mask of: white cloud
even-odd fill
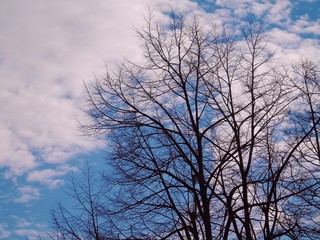
[[[76,120],[86,121],[80,108],[83,103],[83,80],[87,81],[92,79],[94,74],[100,75],[104,74],[104,60],[109,64],[126,57],[135,59],[139,58],[139,44],[133,29],[134,25],[139,26],[143,20],[143,14],[147,13],[148,5],[152,8],[157,9],[168,10],[171,5],[181,10],[192,9],[196,8],[196,3],[185,0],[181,0],[173,2],[169,0],[157,0],[151,2],[147,0],[113,0],[105,1],[95,0],[88,2],[84,0],[76,1],[24,0],[3,0],[0,4],[0,99],[1,103],[0,135],[3,140],[0,144],[0,167],[7,167],[6,177],[11,178],[21,175],[41,165],[42,162],[59,164],[63,164],[77,154],[91,152],[102,144],[80,136]]]
[[[229,9],[233,11],[233,14],[227,16],[234,20],[240,17],[246,17],[247,15],[252,13],[261,18],[266,13],[266,18],[269,22],[274,23],[280,25],[287,24],[290,18],[289,16],[291,12],[292,4],[289,0],[282,0],[272,1],[266,0],[262,1],[242,0],[216,0],[215,3],[218,6],[223,9]]]
[[[293,33],[287,32],[289,31],[282,30],[278,28],[275,28],[270,31],[269,30],[270,41],[272,44],[276,44],[281,48],[293,49],[292,48],[296,49],[300,47],[300,43],[302,39],[299,35]]]
[[[0,42],[0,99],[1,103],[0,135],[2,140],[0,144],[0,167],[8,167],[7,177],[18,176],[38,166],[37,160],[52,163],[63,163],[76,154],[93,150],[98,145],[93,140],[80,137],[76,120],[83,120],[83,115],[79,107],[81,103],[83,85],[82,81],[92,79],[94,73],[101,74],[104,69],[103,59],[110,61],[135,52],[135,39],[131,28],[136,19],[141,18],[144,6],[140,4],[133,5],[125,1],[93,1],[89,3],[85,1],[70,1],[66,2],[54,1],[9,1],[3,0],[0,5]]]
[[[302,57],[311,59],[316,62],[319,61],[320,51],[319,44],[319,40],[315,39],[302,38],[302,37],[295,33],[290,32],[276,28],[274,28],[268,32],[270,38],[269,47],[276,51],[275,60],[279,65],[286,64],[292,64],[299,61]]]
[[[14,202],[21,203],[28,203],[33,200],[39,199],[40,195],[39,189],[32,187],[28,186],[18,187],[19,197],[15,199],[14,198]]]
[[[34,155],[29,151],[28,143],[15,134],[15,130],[13,129],[6,128],[6,124],[0,122],[0,138],[2,139],[0,142],[0,166],[10,167],[11,171],[7,173],[7,177],[11,177],[13,175],[20,175],[24,172],[36,166],[36,159]],[[0,99],[1,102],[1,96]]]
[[[301,34],[311,34],[320,35],[320,20],[315,21],[311,21],[308,16],[309,15],[303,15],[295,22],[291,25],[289,27],[290,31],[295,32]]]
[[[269,12],[268,13],[267,18],[269,22],[274,23],[280,25],[287,24],[287,23],[290,19],[290,15],[292,6],[292,2],[289,0],[278,0],[273,4],[272,4]]]
[[[272,5],[272,4],[268,2],[266,3],[252,2],[252,8],[253,14],[254,12],[257,16],[261,17]]]
[[[32,182],[38,182],[45,185],[50,188],[55,188],[61,186],[64,182],[65,181],[61,178],[64,176],[68,173],[72,171],[72,172],[76,172],[78,169],[75,167],[73,167],[66,165],[62,166],[60,166],[56,169],[52,169],[50,168],[42,170],[35,170],[30,172],[27,177],[27,181]]]

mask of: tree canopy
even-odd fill
[[[102,181],[105,190],[104,201],[92,206],[98,216],[104,216],[109,229],[90,237],[97,239],[113,238],[148,239],[283,239],[320,239],[320,145],[319,141],[320,117],[320,89],[319,66],[306,58],[292,66],[278,66],[273,62],[274,52],[268,48],[268,37],[261,22],[252,21],[233,30],[226,27],[210,27],[201,23],[201,18],[173,13],[168,15],[168,21],[160,23],[146,17],[146,25],[136,31],[143,47],[144,63],[123,62],[87,86],[87,113],[92,122],[83,126],[88,133],[102,135],[107,139],[110,147],[106,162],[113,169],[105,174]],[[59,226],[60,236],[71,239],[73,225],[58,220],[65,209],[57,209],[55,226]]]

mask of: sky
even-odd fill
[[[88,83],[96,77],[103,76],[107,65],[110,70],[115,63],[127,58],[137,62],[140,58],[140,44],[133,29],[143,24],[143,16],[147,16],[149,8],[161,19],[170,8],[188,13],[199,14],[204,20],[218,25],[223,23],[236,24],[250,14],[254,14],[258,18],[264,16],[268,26],[267,32],[270,39],[270,47],[276,50],[276,60],[281,64],[291,64],[304,57],[320,63],[320,0],[266,0],[260,1],[244,0],[83,0],[0,0],[0,239],[34,239],[48,231],[50,224],[49,210],[59,201],[72,205],[64,192],[66,183],[72,174],[77,174],[86,161],[96,166],[107,168],[104,164],[103,154],[106,144],[101,140],[84,136],[79,128],[78,121],[86,123],[87,119],[82,110],[85,106],[84,97],[84,83]]]

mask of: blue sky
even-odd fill
[[[263,1],[241,0],[199,0],[195,1],[185,0],[83,0],[55,1],[47,0],[1,0],[0,5],[0,178],[0,239],[34,239],[48,230],[49,210],[59,200],[67,204],[71,204],[63,191],[67,179],[72,173],[76,173],[86,160],[98,166],[104,166],[102,152],[104,143],[99,140],[82,136],[77,126],[77,120],[87,121],[80,108],[84,106],[83,81],[88,82],[96,76],[103,75],[106,62],[110,67],[124,57],[139,61],[139,43],[132,28],[141,24],[149,6],[160,19],[171,4],[174,9],[200,14],[204,20],[218,25],[224,22],[236,23],[250,12],[259,17],[264,16],[269,25],[270,47],[277,50],[276,62],[289,64],[304,56],[316,61],[320,61],[320,0],[304,0],[298,1],[281,0]]]

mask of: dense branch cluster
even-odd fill
[[[227,29],[213,29],[201,24],[199,19],[171,13],[169,22],[164,24],[154,23],[151,18],[146,20],[146,25],[137,32],[143,44],[145,64],[123,63],[87,88],[89,108],[87,113],[92,119],[91,124],[84,126],[90,133],[106,135],[112,149],[107,161],[114,170],[105,176],[105,187],[109,189],[105,204],[94,209],[101,215],[110,220],[107,234],[122,238],[157,239],[277,239],[284,237],[292,239],[320,239],[320,145],[319,141],[320,117],[320,82],[318,65],[308,60],[303,60],[292,67],[275,67],[273,63],[273,53],[268,49],[267,38],[260,23],[249,23],[241,28],[238,34]]]

